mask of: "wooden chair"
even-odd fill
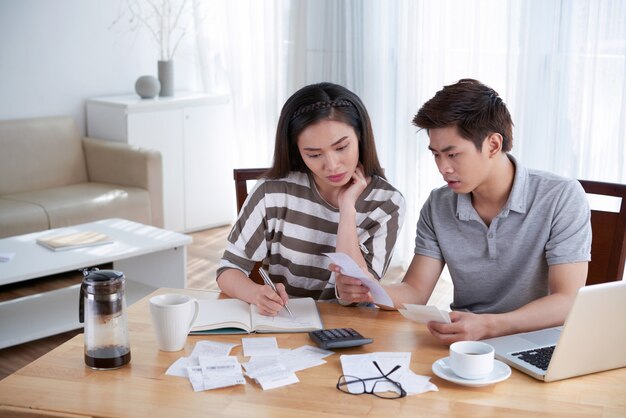
[[[246,169],[234,169],[233,172],[235,183],[236,192],[237,208],[237,212],[240,211],[247,196],[248,192],[247,182],[251,180],[256,180],[262,177],[264,173],[268,171],[268,168],[248,168]]]
[[[587,285],[619,280],[623,279],[626,256],[626,184],[618,184],[579,180],[587,194],[619,197],[621,200],[619,212],[610,212],[599,210],[591,210],[592,239],[591,258],[587,279]]]
[[[248,168],[246,169],[234,169],[233,174],[235,182],[237,206],[237,212],[239,213],[248,195],[248,186],[247,181],[256,180],[262,177],[264,173],[268,171],[268,168]],[[261,267],[261,263],[257,262],[251,272],[250,277],[255,283],[264,284],[263,280],[258,271]]]

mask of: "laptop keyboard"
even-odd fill
[[[512,353],[511,355],[518,357],[519,359],[531,364],[536,367],[545,371],[546,371],[551,358],[555,348],[554,344],[553,346],[550,346]]]

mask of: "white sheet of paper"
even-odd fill
[[[292,318],[285,309],[281,309],[276,316],[266,316],[259,313],[259,308],[255,305],[251,305],[252,316],[251,321],[253,327],[274,327],[280,329],[306,328],[317,329],[323,326],[320,321],[319,313],[313,300],[304,298],[302,299],[290,299],[289,306],[293,316]]]
[[[291,353],[296,353],[300,356],[305,356],[319,358],[324,358],[334,354],[334,352],[329,350],[325,350],[320,348],[308,345],[305,345],[291,350]]]
[[[200,366],[197,358],[181,357],[175,361],[167,370],[165,374],[167,375],[188,378],[188,367]]]
[[[387,293],[377,280],[373,279],[363,272],[352,258],[345,254],[337,252],[338,253],[323,253],[331,259],[333,263],[337,265],[341,268],[342,274],[361,280],[364,285],[368,287],[373,298],[374,303],[391,307],[394,306],[393,302]]]
[[[279,362],[292,372],[297,372],[309,368],[321,365],[327,362],[318,355],[313,355],[309,354],[304,351],[293,350],[288,353],[279,356]]]
[[[257,356],[251,357],[249,362],[242,364],[246,370],[246,374],[252,376],[256,370],[271,366],[278,364],[283,366],[291,372],[295,372],[327,363],[322,359],[335,353],[334,352],[307,345],[305,345],[295,349],[282,351],[278,356]]]
[[[279,361],[293,372],[295,372],[320,365],[327,363],[322,359],[335,353],[334,352],[307,345],[304,345],[279,356]]]
[[[208,340],[204,340],[196,343],[190,357],[181,357],[169,366],[165,374],[168,375],[188,378],[188,367],[200,366],[199,359],[200,356],[216,357],[228,356],[232,348],[240,344],[222,343]]]
[[[440,310],[436,306],[428,305],[424,305],[404,304],[406,309],[397,309],[405,318],[422,323],[426,323],[431,321],[445,323],[452,323],[448,312]]]
[[[196,392],[204,390],[202,371],[202,368],[199,366],[191,366],[193,367],[188,367],[187,372],[188,377],[194,391]]]
[[[298,383],[299,381],[298,377],[292,372],[286,370],[281,372],[274,370],[265,374],[259,374],[255,380],[260,384],[263,390],[273,389],[291,384]]]
[[[246,370],[246,374],[260,384],[263,390],[271,389],[299,382],[297,377],[294,372],[284,365],[280,359],[284,356],[273,356],[269,357],[257,357],[256,360],[251,361],[243,365]]]
[[[277,341],[275,337],[259,337],[255,338],[242,338],[243,352],[243,356],[267,356],[278,355],[280,352],[278,348]]]
[[[188,375],[194,391],[207,390],[231,386],[239,384],[245,384],[245,379],[242,372],[241,366],[238,362],[237,357],[231,356],[223,357],[199,357],[201,364],[200,366],[194,366],[187,369]]]
[[[256,357],[252,359],[249,362],[241,364],[246,371],[246,375],[251,378],[255,378],[256,373],[265,369],[275,368],[279,366],[278,356],[269,356],[265,357]]]
[[[380,376],[378,369],[374,366],[373,361],[376,361],[383,373],[387,373],[397,365],[402,366],[390,375],[389,378],[402,384],[403,389],[409,394],[416,394],[428,391],[434,391],[438,390],[437,386],[430,382],[430,377],[417,375],[410,370],[410,364],[411,352],[376,352],[374,353],[351,355],[342,355],[340,358],[344,375],[351,375],[362,379]],[[376,385],[376,392],[393,391],[398,393],[399,391],[396,386],[382,378]],[[366,381],[366,390],[372,390],[375,381]],[[356,385],[349,385],[348,388],[351,392],[356,393]]]
[[[381,376],[381,380],[376,383],[376,392],[393,391],[397,391],[395,385],[385,381],[380,372],[373,363],[375,360],[383,372],[387,373],[397,365],[402,366],[388,377],[396,382],[401,378],[402,374],[407,370],[410,363],[410,357],[411,353],[394,353],[394,356],[389,353],[373,353],[354,355],[342,355],[340,358],[344,375],[354,376],[363,379]],[[375,380],[370,380],[365,382],[366,386],[366,390],[371,391],[374,386]],[[347,385],[351,393],[358,393],[357,387],[358,385]]]
[[[228,356],[233,348],[240,344],[227,343],[223,343],[214,341],[207,340],[203,340],[196,343],[190,357],[195,357],[204,356],[213,357]]]
[[[430,381],[431,377],[430,376],[416,375],[413,371],[409,369],[402,375],[398,381],[402,386],[402,388],[406,391],[408,395],[423,393],[429,391],[438,391],[438,387]]]

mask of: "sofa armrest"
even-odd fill
[[[83,145],[89,181],[93,182],[113,184],[130,187],[139,187],[149,191],[153,226],[163,227],[163,193],[162,170],[162,157],[159,151],[141,148],[124,143],[92,138],[83,138]]]

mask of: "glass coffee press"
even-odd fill
[[[79,315],[80,322],[84,324],[84,356],[86,365],[95,369],[112,369],[121,367],[129,362],[131,358],[127,324],[127,317],[125,297],[125,277],[123,273],[115,270],[100,270],[96,268],[83,270],[83,279],[80,292]]]

